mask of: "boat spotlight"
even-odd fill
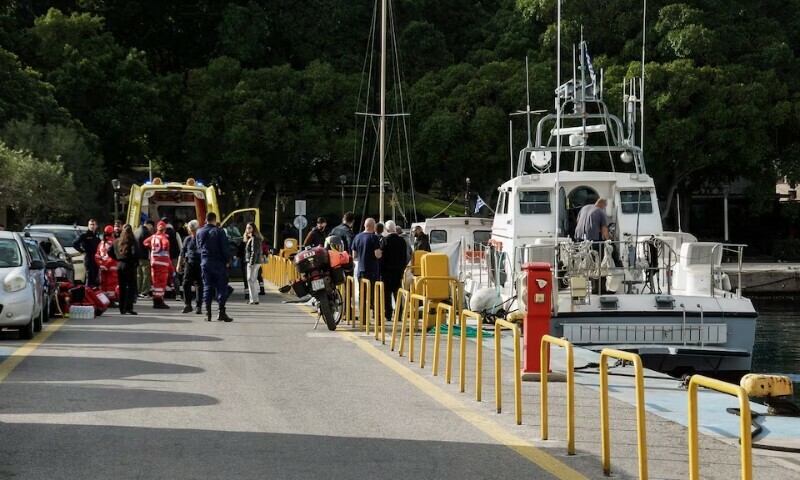
[[[571,147],[577,147],[582,146],[584,145],[586,140],[583,135],[575,133],[569,136],[569,143]]]
[[[534,168],[541,172],[547,169],[550,165],[552,154],[550,151],[532,151],[531,154],[531,161]]]
[[[627,164],[632,162],[633,158],[632,154],[628,151],[624,151],[620,156],[622,162]]]

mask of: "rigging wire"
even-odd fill
[[[359,89],[357,109],[361,106],[361,99],[365,73],[367,78],[366,97],[364,101],[365,111],[368,111],[372,82],[372,69],[374,62],[374,50],[375,36],[377,21],[377,0],[373,9],[373,16],[366,48],[364,63],[362,67],[362,75]],[[366,136],[367,124],[369,117],[365,116],[362,128],[360,148],[360,152],[354,152],[354,171],[355,179],[352,211],[356,210],[358,195],[358,186],[360,183],[364,156]],[[355,126],[357,132],[358,122],[356,119]],[[353,150],[357,150],[356,145]]]

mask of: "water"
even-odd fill
[[[769,373],[782,374],[791,377],[794,383],[795,397],[795,403],[800,404],[800,301],[794,300],[779,300],[753,299],[753,303],[759,315],[756,330],[756,336],[753,359],[752,371],[756,373]]]

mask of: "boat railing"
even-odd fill
[[[743,256],[743,251],[747,244],[735,244],[719,243],[712,248],[712,259],[717,251],[721,251],[721,261],[729,254],[735,256],[737,264],[736,275],[737,273],[737,284],[735,292],[737,298],[741,298],[742,290],[742,278]],[[712,278],[721,278],[724,274],[721,264],[719,265],[711,264],[711,272]],[[715,282],[712,282],[711,287],[711,296],[714,296],[714,290]]]

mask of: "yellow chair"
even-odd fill
[[[457,279],[451,278],[449,274],[449,259],[445,253],[427,253],[420,257],[420,276],[413,279],[413,293],[423,295],[427,301],[427,310],[434,310],[433,316],[428,311],[423,312],[424,324],[425,329],[429,328],[435,324],[435,308],[440,302],[449,300],[453,297],[453,304],[458,308],[457,298],[458,294],[457,289],[451,288],[457,284]]]
[[[288,259],[291,255],[297,252],[299,248],[299,243],[297,239],[291,238],[287,238],[284,242],[284,248],[280,249],[279,255],[280,257]]]

